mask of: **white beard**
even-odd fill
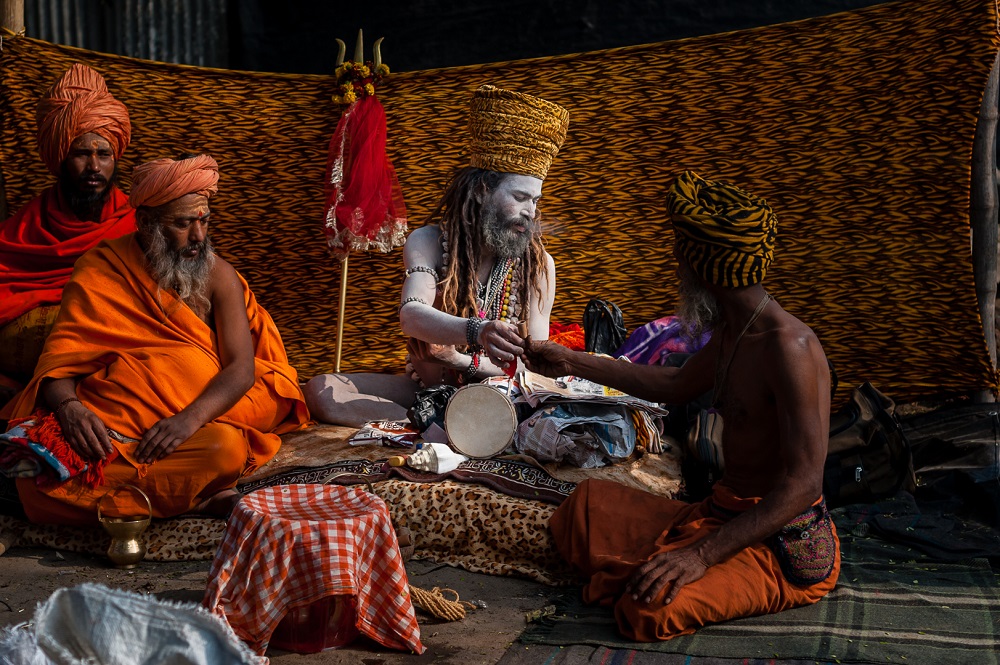
[[[215,261],[215,255],[210,239],[206,237],[197,256],[189,259],[183,257],[179,251],[170,247],[161,225],[157,225],[154,231],[150,234],[148,246],[145,253],[152,275],[161,290],[176,292],[178,297],[199,315],[206,315],[211,305],[207,295],[209,278]]]
[[[687,266],[682,264],[680,271],[680,283],[679,288],[680,302],[676,313],[689,337],[697,339],[707,330],[712,329],[719,321],[719,311],[718,304],[714,296],[700,283]]]

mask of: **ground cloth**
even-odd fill
[[[340,484],[374,483],[375,492],[388,504],[394,525],[411,529],[415,547],[414,558],[424,558],[487,574],[524,576],[546,584],[566,584],[569,571],[556,552],[547,525],[552,511],[573,489],[576,481],[589,477],[603,477],[666,496],[674,496],[680,485],[679,463],[674,445],[669,452],[599,469],[587,470],[548,466],[543,469],[520,460],[471,460],[446,476],[391,468],[384,462],[387,456],[400,452],[398,448],[369,445],[350,446],[346,443],[356,429],[322,425],[282,435],[282,447],[273,459],[237,485],[243,493],[278,484],[316,483],[337,472],[350,473],[333,481]],[[103,556],[109,539],[101,529],[45,526],[25,523],[14,483],[0,475],[0,531],[15,531],[20,546],[48,547]],[[148,561],[210,560],[224,533],[223,521],[197,517],[184,517],[168,520],[154,520],[146,534]]]
[[[984,558],[942,564],[906,546],[850,533],[854,522],[840,509],[833,511],[842,540],[842,569],[837,588],[819,603],[770,616],[754,617],[703,628],[694,634],[659,643],[626,642],[617,634],[612,614],[607,609],[582,606],[578,590],[569,590],[556,598],[557,614],[529,626],[519,639],[524,644],[570,645],[575,644],[603,645],[615,650],[599,662],[659,662],[654,660],[634,660],[635,651],[654,651],[705,657],[779,659],[807,659],[811,662],[903,662],[947,665],[1000,663],[1000,582]]]
[[[834,665],[834,661],[819,661],[815,659],[777,660],[773,658],[727,658],[691,656],[683,654],[674,654],[616,649],[611,649],[603,646],[577,645],[560,646],[540,645],[526,645],[517,642],[505,652],[497,665],[591,665],[599,664],[604,665]]]

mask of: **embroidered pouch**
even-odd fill
[[[832,572],[835,562],[838,545],[833,529],[832,522],[824,500],[812,507],[792,520],[768,540],[767,544],[777,556],[782,572],[788,581],[800,586],[809,586],[826,580]]]

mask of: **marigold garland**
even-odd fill
[[[332,100],[338,104],[348,105],[366,97],[375,96],[377,86],[391,73],[388,65],[381,63],[376,67],[373,61],[360,62],[346,61],[335,69],[338,93],[333,95]]]

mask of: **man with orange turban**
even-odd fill
[[[309,420],[295,370],[290,366],[276,326],[237,271],[214,252],[208,234],[210,198],[217,192],[218,168],[211,156],[201,155],[172,160],[161,159],[135,167],[130,201],[137,211],[138,232],[102,243],[79,259],[64,292],[61,310],[28,387],[4,410],[26,439],[44,446],[70,469],[88,468],[60,483],[42,473],[17,479],[18,489],[28,518],[35,522],[76,524],[96,521],[96,509],[104,494],[127,483],[148,495],[154,517],[168,517],[193,511],[225,516],[239,497],[234,488],[238,478],[271,459],[280,446],[279,434],[299,428]],[[131,490],[114,493],[108,500],[123,515],[147,514],[146,502]]]
[[[680,368],[633,364],[571,351],[549,342],[532,343],[525,355],[527,366],[550,376],[578,375],[658,403],[685,404],[711,390],[724,423],[721,445],[725,471],[708,498],[695,504],[659,497],[607,481],[585,480],[555,512],[549,524],[561,555],[590,579],[584,590],[585,601],[613,607],[620,631],[631,640],[658,641],[690,633],[704,625],[741,617],[772,613],[818,601],[836,585],[840,563],[839,540],[821,493],[829,430],[830,372],[820,341],[808,326],[780,307],[761,284],[772,261],[777,227],[776,216],[764,200],[729,184],[709,181],[687,170],[676,178],[666,198],[675,234],[674,252],[681,281],[681,317],[695,334],[710,326],[714,331],[708,343]]]
[[[118,237],[135,230],[134,212],[115,183],[117,164],[130,140],[131,128],[127,108],[110,94],[102,76],[85,65],[74,64],[43,96],[37,105],[38,147],[43,161],[58,181],[0,225],[0,349],[0,374],[22,383],[30,377],[57,312],[62,292],[77,258],[104,239]]]

